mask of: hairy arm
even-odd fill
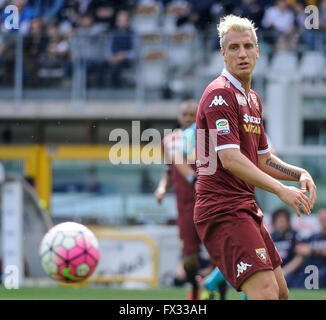
[[[298,207],[301,202],[302,204],[302,211],[309,216],[311,204],[309,200],[300,189],[293,187],[289,187],[284,185],[275,178],[262,170],[253,163],[244,155],[243,155],[239,149],[231,148],[229,149],[225,149],[218,151],[218,155],[224,168],[239,178],[250,184],[275,194],[284,202],[291,206],[299,216],[301,215]]]
[[[267,153],[262,155],[258,155],[258,167],[263,171],[276,179],[281,180],[295,181],[299,181],[301,174],[305,171],[301,168],[288,164],[279,159],[275,154]]]

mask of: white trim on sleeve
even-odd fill
[[[257,154],[264,154],[268,153],[271,149],[271,147],[266,148],[268,149],[263,150],[259,150],[258,149]]]
[[[215,152],[225,149],[233,148],[240,149],[240,146],[236,144],[227,144],[223,145],[220,146],[216,147],[215,148]]]

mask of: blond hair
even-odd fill
[[[223,16],[225,17],[221,18],[220,22],[217,26],[218,34],[219,32],[220,43],[220,47],[224,49],[225,51],[225,40],[227,33],[231,30],[241,32],[247,30],[251,30],[253,33],[255,40],[257,46],[258,42],[258,39],[256,33],[257,29],[252,21],[246,18],[244,18],[234,15],[230,14],[232,15]]]

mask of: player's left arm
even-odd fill
[[[262,154],[258,154],[258,167],[263,171],[274,178],[279,180],[296,181],[300,182],[301,185],[301,189],[304,193],[308,192],[312,207],[314,206],[316,199],[316,186],[310,174],[305,169],[286,163],[270,152]]]

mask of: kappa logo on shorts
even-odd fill
[[[261,261],[266,264],[268,260],[268,255],[265,248],[257,248],[259,249],[255,249],[256,254]]]
[[[251,264],[245,263],[241,261],[238,265],[237,263],[237,279],[245,270],[246,272],[247,268],[252,266]]]

